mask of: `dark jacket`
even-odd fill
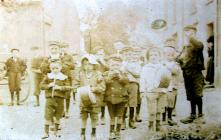
[[[114,79],[113,75],[114,75],[112,70],[109,71],[105,72],[105,76],[106,88],[104,100],[113,104],[118,104],[123,102],[127,102],[129,97],[126,86],[129,82],[126,75],[119,71],[119,75],[115,77],[118,77],[118,80]]]
[[[64,91],[68,91],[72,88],[69,86],[71,86],[68,80],[68,77],[65,75],[62,76],[58,79],[55,80],[55,84],[62,87],[60,90],[54,90],[54,97],[58,97],[65,98],[66,92]],[[52,93],[53,89],[50,87],[49,86],[50,83],[54,82],[54,79],[51,75],[50,77],[50,73],[48,74],[47,74],[41,83],[41,86],[40,86],[42,90],[45,90],[45,97],[47,98],[52,97]]]

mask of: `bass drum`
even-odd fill
[[[20,103],[24,103],[28,98],[30,94],[31,90],[31,81],[30,74],[27,70],[22,78],[21,86],[20,97]],[[6,74],[5,65],[3,62],[0,62],[0,89],[5,91],[1,93],[9,94],[7,95],[1,95],[1,98],[2,96],[3,100],[7,100],[3,98],[9,98],[11,97],[7,96],[10,95],[9,91],[8,82],[8,78]],[[7,99],[8,101],[11,99]]]

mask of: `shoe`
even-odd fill
[[[73,104],[76,104],[76,100],[73,100]]]
[[[65,118],[68,119],[70,117],[68,112],[65,112]]]
[[[154,130],[153,123],[152,121],[149,121],[148,129],[149,131],[153,131]]]
[[[142,122],[142,118],[141,120],[139,115],[136,115],[135,120],[137,122]]]
[[[115,139],[117,139],[121,140],[121,136],[120,131],[116,131],[115,135]]]
[[[121,126],[121,130],[125,130],[126,128],[126,122],[123,122]]]
[[[97,139],[95,134],[92,134],[91,136],[91,140],[96,140]]]
[[[177,124],[174,120],[170,119],[168,119],[168,124],[171,126],[177,125]]]
[[[41,139],[45,139],[49,138],[49,134],[45,133],[42,137]]]
[[[114,132],[111,132],[109,138],[109,140],[117,139],[116,138],[116,136]]]
[[[161,127],[160,122],[158,119],[156,122],[156,131],[160,131]]]
[[[136,129],[136,126],[134,120],[130,120],[129,123],[129,127],[133,129]]]
[[[182,123],[185,124],[191,123],[196,119],[196,115],[192,115],[192,113],[190,116],[179,121]]]
[[[172,115],[173,116],[175,117],[176,115],[176,112],[173,108]]]
[[[105,118],[103,117],[100,118],[100,123],[101,125],[105,125]]]
[[[86,136],[83,134],[81,134],[81,140],[86,140]]]
[[[161,125],[168,125],[168,121],[162,121]]]
[[[194,120],[194,123],[199,124],[205,124],[206,122],[204,116],[204,114],[199,114],[197,119]]]

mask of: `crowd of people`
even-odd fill
[[[73,56],[67,53],[68,44],[54,41],[49,43],[50,54],[46,57],[39,57],[34,53],[40,49],[34,46],[32,49],[34,56],[32,60],[31,66],[33,74],[35,89],[34,94],[36,97],[36,102],[35,106],[40,106],[39,95],[43,89],[45,96],[44,120],[45,119],[43,140],[49,138],[49,131],[53,130],[55,135],[59,137],[58,132],[61,129],[60,122],[63,117],[69,118],[69,108],[72,95],[74,103],[76,100],[74,95],[79,94],[79,101],[81,125],[81,139],[84,140],[86,139],[87,118],[91,118],[91,139],[96,140],[96,129],[99,119],[101,125],[105,125],[105,108],[107,108],[110,116],[109,125],[109,139],[121,139],[121,131],[126,129],[128,125],[132,129],[136,129],[136,124],[143,121],[140,117],[141,101],[146,99],[148,114],[148,127],[149,131],[160,131],[163,124],[167,124],[171,126],[177,125],[177,123],[172,117],[175,112],[180,79],[179,76],[182,70],[187,99],[190,103],[191,112],[190,116],[181,120],[183,124],[191,123],[195,121],[203,120],[203,95],[204,77],[202,73],[204,69],[203,44],[196,37],[197,28],[190,25],[183,28],[189,43],[184,46],[182,51],[178,53],[173,43],[174,39],[171,37],[166,40],[163,49],[157,46],[153,46],[147,49],[144,56],[140,47],[126,46],[120,50],[115,54],[107,55],[103,47],[99,46],[94,48],[94,54],[85,54],[78,60],[73,59]],[[19,105],[19,93],[21,86],[21,78],[27,67],[24,61],[18,57],[19,49],[11,49],[12,57],[7,60],[6,67],[9,83],[9,87],[11,95],[11,101],[10,106],[14,106],[14,92],[17,96],[17,105]],[[195,108],[198,107],[198,115]],[[80,61],[79,65],[77,65],[77,61]],[[128,116],[128,124],[126,121]]]

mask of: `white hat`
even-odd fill
[[[82,63],[82,60],[86,58],[87,60],[88,58],[89,63],[95,65],[96,65],[100,64],[96,61],[96,57],[94,55],[90,54],[86,54],[82,56],[81,61]]]

